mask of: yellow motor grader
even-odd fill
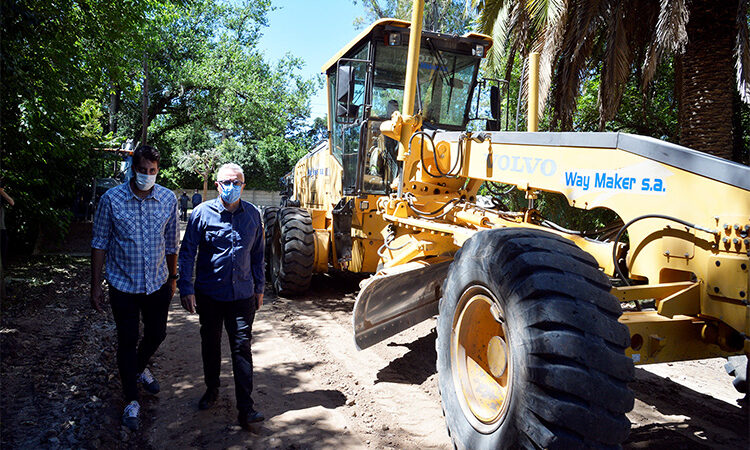
[[[312,150],[294,166],[292,194],[284,207],[265,209],[268,277],[280,296],[306,292],[312,275],[333,269],[375,274],[363,282],[352,313],[356,347],[364,349],[437,314],[437,367],[442,404],[450,434],[457,448],[571,448],[617,446],[628,436],[634,397],[627,385],[639,364],[750,354],[750,168],[656,139],[620,133],[536,133],[536,58],[530,60],[529,132],[493,132],[498,120],[488,121],[488,131],[467,131],[473,100],[487,81],[477,79],[480,62],[492,44],[490,37],[472,33],[457,37],[421,30],[423,1],[415,1],[412,22],[384,18],[368,27],[324,66],[329,102],[329,139]],[[618,220],[600,229],[579,231],[564,228],[543,217],[534,205],[541,191],[562,194],[571,207],[586,210],[604,208],[616,213]],[[483,183],[499,195],[502,185],[524,191],[527,206],[510,212],[498,204],[480,204],[477,196]],[[489,97],[497,120],[498,91],[493,88]]]

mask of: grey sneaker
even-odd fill
[[[145,390],[152,394],[157,394],[160,390],[160,386],[158,382],[148,368],[145,368],[138,378],[138,381],[142,383]]]
[[[140,406],[138,401],[132,401],[125,407],[122,419],[122,423],[128,428],[132,431],[137,431],[139,426],[139,416]]]

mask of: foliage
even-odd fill
[[[309,116],[309,98],[320,86],[320,79],[306,80],[299,75],[302,61],[289,55],[276,65],[267,64],[257,46],[269,11],[273,9],[270,0],[134,0],[126,2],[107,2],[99,0],[70,0],[52,3],[38,0],[3,1],[0,76],[3,81],[0,132],[0,167],[8,191],[18,202],[8,219],[12,243],[27,248],[38,240],[39,231],[58,233],[64,231],[71,216],[69,208],[77,191],[90,192],[91,179],[102,175],[103,159],[95,148],[120,146],[126,139],[140,140],[143,123],[141,114],[144,94],[148,101],[146,120],[148,143],[158,147],[162,156],[159,182],[169,187],[198,185],[200,176],[177,162],[205,149],[221,149],[221,159],[226,154],[275,172],[257,174],[258,186],[276,187],[277,173],[292,167],[288,157],[282,168],[274,148],[284,155],[298,155],[313,137],[305,119]],[[229,141],[237,143],[237,148],[227,151]]]
[[[472,10],[466,9],[466,0],[425,0],[424,19],[424,29],[428,30],[461,35],[471,30],[475,16]],[[386,0],[382,1],[374,0],[360,0],[362,6],[365,11],[365,15],[354,20],[357,27],[363,27],[381,18],[395,18],[410,21],[412,12],[412,0]],[[352,0],[355,5],[359,2]]]
[[[673,65],[669,62],[659,66],[657,73],[657,77],[654,82],[649,85],[645,93],[642,92],[637,74],[632,74],[624,90],[623,97],[616,115],[604,125],[603,131],[618,131],[654,137],[672,142],[677,142],[678,136],[677,113],[677,101],[674,95],[674,82]],[[582,82],[582,89],[577,104],[577,110],[573,117],[573,130],[578,131],[601,131],[598,98],[598,93],[600,89],[601,78],[600,71],[594,71]]]
[[[232,140],[239,144],[241,151],[257,152],[257,143],[269,136],[293,137],[307,133],[306,119],[309,115],[309,98],[319,86],[318,80],[304,80],[298,74],[303,62],[291,56],[284,57],[275,67],[265,62],[256,47],[259,32],[258,23],[265,23],[265,14],[271,6],[268,2],[249,3],[239,8],[213,8],[211,1],[194,4],[179,20],[168,23],[163,32],[164,57],[153,64],[154,73],[165,75],[154,76],[149,92],[153,106],[151,110],[151,141],[161,148],[168,148],[175,163],[184,156],[200,154],[205,149],[221,147],[223,141]],[[194,183],[189,170],[182,167],[182,176],[175,179],[175,183]],[[276,188],[276,182],[269,182],[275,175],[259,174],[262,179],[259,184]],[[244,161],[257,161],[257,155],[238,155],[234,156]],[[135,123],[131,128],[131,134],[138,135],[141,129]],[[204,38],[200,40],[186,40],[196,33]],[[138,103],[131,103],[130,110],[137,111]]]
[[[216,148],[211,148],[203,150],[199,150],[187,153],[180,154],[178,161],[178,167],[186,171],[193,172],[200,176],[203,182],[204,188],[204,196],[206,186],[210,178],[215,172],[218,166],[218,161],[221,154],[220,150]]]
[[[75,192],[89,184],[99,164],[97,153],[93,151],[101,137],[99,122],[101,114],[97,107],[103,94],[104,62],[111,58],[118,59],[123,54],[115,43],[132,39],[138,24],[160,4],[156,1],[109,2],[81,1],[54,2],[27,0],[1,2],[2,34],[0,53],[1,104],[0,111],[0,167],[8,192],[17,202],[8,219],[12,246],[32,246],[42,230],[52,233],[66,228],[71,216],[69,209]]]

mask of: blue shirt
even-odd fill
[[[159,289],[167,280],[168,270],[166,263],[166,255],[176,254],[179,238],[177,222],[177,200],[173,192],[155,183],[150,195],[142,199],[135,195],[131,189],[129,181],[108,190],[101,198],[97,207],[93,227],[92,248],[106,250],[106,277],[112,287],[120,291],[130,293],[152,293]]]
[[[257,208],[248,202],[242,201],[234,212],[228,212],[221,199],[217,198],[200,204],[193,212],[188,221],[178,257],[180,275],[178,285],[181,296],[194,294],[196,290],[218,301],[230,301],[247,298],[264,291],[264,234],[260,214]],[[195,285],[191,282],[196,252],[198,257],[196,270]]]

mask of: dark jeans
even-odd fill
[[[187,221],[188,216],[187,213],[187,209],[180,209],[181,214],[180,216],[180,220],[183,221]]]
[[[253,385],[252,381],[253,373],[251,346],[252,326],[256,310],[256,302],[255,297],[231,301],[217,301],[206,295],[196,291],[197,311],[199,315],[200,325],[201,345],[205,382],[209,389],[217,389],[220,384],[221,347],[222,323],[226,329],[230,345],[237,407],[240,412],[246,412],[252,409],[253,403],[251,396]]]
[[[117,353],[117,361],[125,398],[127,402],[138,399],[137,377],[146,367],[150,359],[166,336],[166,327],[169,304],[171,300],[169,283],[167,282],[158,290],[151,294],[132,294],[122,292],[110,286],[109,291],[112,310],[116,325],[118,342]],[[143,319],[143,337],[138,344],[141,314]]]

